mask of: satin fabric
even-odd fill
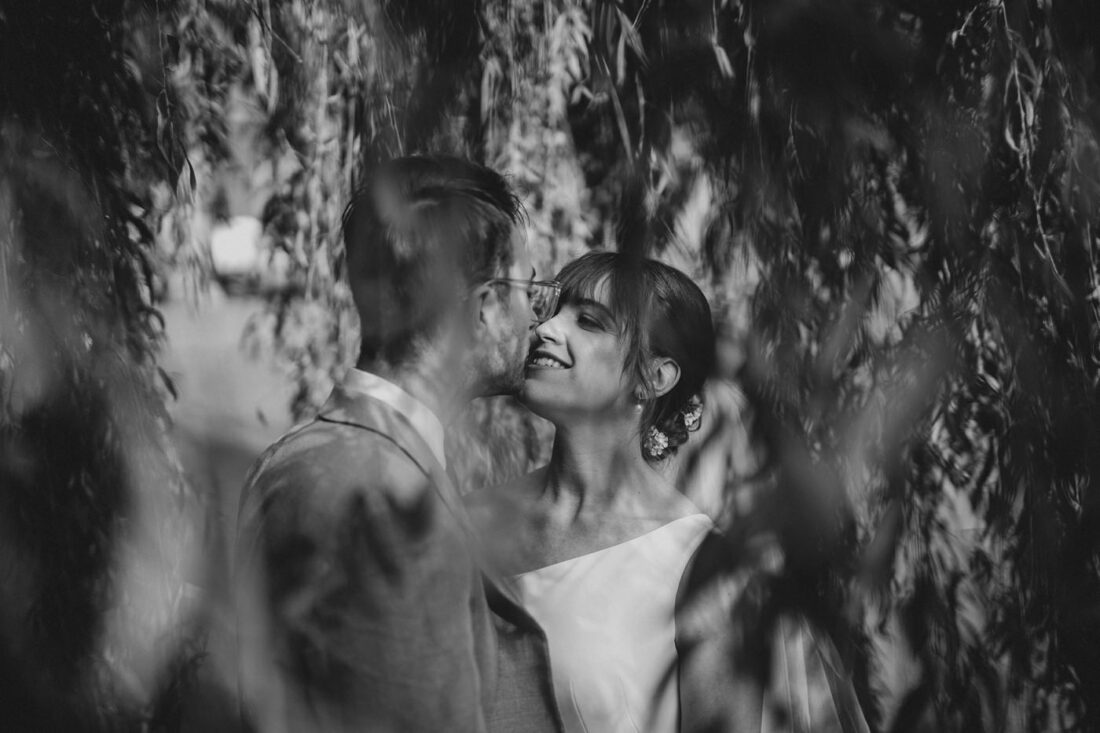
[[[678,520],[620,544],[515,576],[522,603],[545,630],[549,642],[555,694],[566,731],[570,733],[672,733],[678,730],[678,707],[674,611],[683,571],[712,524],[708,517],[698,513]]]

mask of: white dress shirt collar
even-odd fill
[[[441,465],[446,469],[446,460],[444,450],[444,428],[440,420],[428,407],[397,385],[375,374],[351,367],[344,378],[343,387],[347,392],[365,395],[385,403],[404,416],[423,439]]]

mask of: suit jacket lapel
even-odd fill
[[[491,578],[488,574],[483,573],[485,591],[488,604],[493,613],[519,628],[536,633],[545,639],[544,630],[519,601],[514,588],[505,580]]]

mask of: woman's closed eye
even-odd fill
[[[591,330],[607,330],[606,327],[601,320],[585,312],[582,312],[578,315],[577,320],[578,324],[584,328]]]

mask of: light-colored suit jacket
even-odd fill
[[[237,555],[237,601],[241,694],[248,714],[263,733],[310,731],[402,732],[469,731],[558,732],[562,728],[554,701],[545,634],[504,588],[486,580],[475,558],[468,522],[454,486],[424,440],[400,414],[381,401],[337,388],[317,418],[283,437],[262,456],[250,474],[242,496]]]

